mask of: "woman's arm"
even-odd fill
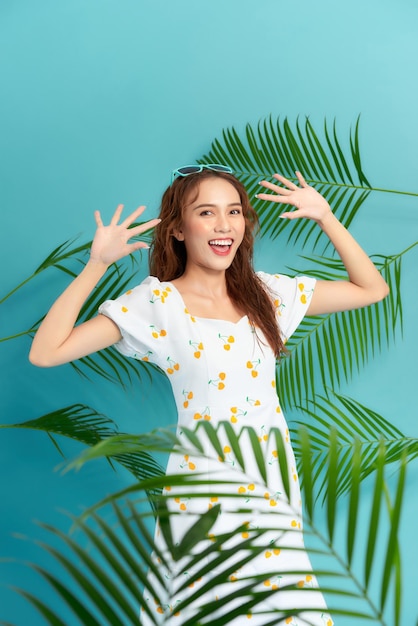
[[[258,193],[259,199],[288,204],[296,207],[295,211],[283,213],[280,217],[287,219],[303,218],[315,220],[332,242],[342,261],[348,273],[349,281],[318,281],[307,313],[309,315],[316,315],[353,309],[363,307],[379,301],[388,295],[389,289],[385,281],[367,255],[351,235],[333,214],[328,203],[323,196],[312,187],[307,184],[300,173],[296,172],[300,187],[278,174],[273,175],[284,187],[263,180],[259,184],[275,193],[274,194]]]
[[[72,361],[112,345],[120,339],[120,332],[115,323],[105,316],[100,315],[77,326],[75,324],[80,311],[85,301],[103,276],[111,264],[138,249],[148,247],[144,242],[128,243],[129,239],[144,232],[159,223],[159,219],[152,220],[140,226],[129,228],[134,221],[141,215],[145,208],[141,206],[122,222],[118,224],[124,205],[119,205],[108,226],[104,226],[99,211],[95,212],[97,230],[93,241],[89,260],[83,270],[54,303],[39,328],[34,338],[29,356],[31,363],[41,367],[50,367]]]

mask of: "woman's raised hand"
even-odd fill
[[[288,219],[303,218],[311,219],[320,223],[332,212],[328,203],[323,196],[312,187],[307,184],[300,172],[296,171],[296,176],[299,182],[300,186],[278,174],[274,174],[274,178],[278,180],[282,185],[275,184],[264,180],[258,184],[274,192],[273,194],[263,193],[256,194],[259,199],[278,203],[293,205],[297,210],[283,213],[279,217]]]
[[[95,211],[94,215],[97,226],[97,229],[92,244],[90,254],[90,261],[97,262],[109,265],[141,248],[149,248],[145,242],[140,241],[129,243],[130,239],[143,233],[156,225],[162,220],[158,219],[153,219],[141,225],[131,228],[130,227],[143,212],[146,206],[139,207],[119,224],[119,222],[123,209],[123,205],[118,205],[109,225],[105,226],[102,221],[101,216],[99,211]]]

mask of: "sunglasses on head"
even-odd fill
[[[199,173],[205,169],[209,169],[209,170],[228,173],[232,174],[233,170],[228,166],[220,164],[197,164],[193,165],[189,165],[183,166],[173,170],[171,177],[171,185],[177,177],[185,177],[191,174]]]

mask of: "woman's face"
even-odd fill
[[[243,239],[245,230],[245,224],[240,197],[234,186],[224,179],[214,177],[205,179],[199,184],[197,197],[192,196],[192,201],[186,204],[183,214],[183,221],[180,229],[175,232],[176,238],[180,241],[184,241],[187,253],[187,270],[193,265],[216,271],[225,270],[231,265],[237,250]]]

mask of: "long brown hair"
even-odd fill
[[[230,266],[226,271],[226,281],[228,295],[240,311],[244,311],[253,327],[260,328],[277,358],[286,351],[279,329],[272,298],[255,272],[253,266],[253,255],[254,235],[258,227],[258,217],[250,202],[245,188],[240,181],[231,174],[206,169],[201,172],[177,178],[165,192],[162,199],[160,214],[161,222],[155,230],[149,258],[150,274],[157,277],[160,281],[171,281],[181,276],[185,272],[187,257],[185,243],[176,239],[174,232],[181,229],[185,206],[192,201],[193,194],[198,195],[199,183],[206,179],[216,177],[226,180],[236,189],[240,197],[245,224],[245,230],[243,239]]]

